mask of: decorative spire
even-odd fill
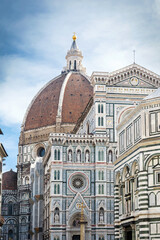
[[[74,41],[78,38],[77,37],[74,31],[74,34],[72,38]]]
[[[74,34],[72,37],[73,41],[70,49],[67,53],[66,57],[67,63],[67,67],[64,68],[64,71],[80,71],[85,72],[86,70],[82,65],[82,60],[83,58],[82,53],[79,49],[76,42],[77,37],[75,33]]]

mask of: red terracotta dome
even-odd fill
[[[2,174],[2,190],[17,190],[17,173],[13,171],[12,172],[12,168],[11,170],[6,172]]]
[[[66,124],[76,124],[77,121],[93,94],[93,89],[87,77],[83,74],[79,72],[73,71],[68,72],[70,73],[64,73],[52,80],[40,90],[40,91],[33,100],[30,105],[28,109],[23,123],[24,131],[55,125],[56,123],[56,118],[60,117],[61,121],[61,125]]]

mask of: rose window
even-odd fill
[[[74,178],[72,182],[72,183],[74,187],[79,189],[83,187],[84,183],[83,179],[80,177],[76,177],[78,178]]]
[[[69,186],[72,191],[77,192],[86,191],[87,187],[88,189],[88,184],[89,182],[88,177],[84,174],[79,173],[75,174],[76,173],[72,174],[70,178],[69,179]]]

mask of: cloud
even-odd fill
[[[58,70],[51,67],[53,66],[45,65],[44,63],[25,59],[17,56],[13,56],[11,57],[4,57],[0,60],[0,64],[3,69],[2,76],[5,76],[4,81],[0,82],[0,90],[1,88],[0,101],[1,102],[0,107],[1,116],[0,118],[1,124],[8,125],[17,123],[21,123],[27,107],[34,96],[44,84],[58,74]]]
[[[160,17],[160,1],[158,0],[154,0],[154,6],[153,7],[154,11],[157,15],[157,17]]]

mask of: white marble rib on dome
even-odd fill
[[[156,98],[160,97],[160,88],[156,89],[158,90],[154,90],[156,91],[150,94],[146,97],[145,96],[144,100]]]

